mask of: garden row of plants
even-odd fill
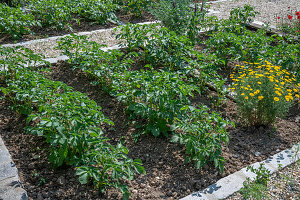
[[[0,3],[0,33],[9,35],[14,39],[18,39],[23,35],[33,33],[32,28],[39,27],[40,29],[50,27],[59,30],[63,30],[68,29],[72,31],[72,24],[80,24],[80,21],[86,21],[98,24],[105,25],[109,22],[119,23],[119,19],[116,15],[117,12],[122,12],[125,14],[133,15],[135,17],[141,17],[145,8],[150,2],[150,0],[14,0],[4,3]]]
[[[212,21],[214,29],[206,34],[208,38],[202,41],[197,37],[191,38],[189,31],[179,34],[157,24],[147,25],[127,25],[120,28],[117,37],[123,41],[123,49],[104,52],[99,44],[87,41],[85,37],[73,35],[62,39],[59,43],[59,49],[70,58],[68,62],[75,68],[79,68],[97,79],[93,84],[99,84],[112,95],[128,106],[128,113],[147,120],[142,129],[142,133],[151,133],[156,137],[162,135],[167,136],[171,133],[173,142],[179,142],[186,145],[187,161],[195,160],[197,168],[214,161],[216,167],[222,171],[224,160],[221,155],[221,145],[229,142],[225,127],[231,123],[223,119],[216,113],[199,103],[197,106],[192,106],[191,100],[194,95],[204,94],[206,83],[212,82],[218,90],[223,91],[224,78],[216,73],[229,67],[229,63],[233,61],[239,61],[244,65],[237,65],[230,77],[233,83],[231,88],[236,94],[237,103],[242,121],[251,126],[269,125],[275,123],[276,117],[284,117],[293,103],[299,98],[299,74],[299,44],[294,37],[273,35],[267,35],[267,28],[256,32],[247,29],[246,26],[257,13],[249,5],[242,8],[234,9],[228,20]],[[195,45],[203,45],[207,48],[201,52],[194,49]],[[222,92],[218,98],[222,98]],[[281,65],[272,65],[276,63]]]
[[[202,3],[200,7],[195,0],[137,0],[2,0],[0,3],[0,34],[5,34],[16,40],[27,34],[34,34],[33,30],[41,30],[45,28],[54,28],[58,30],[68,30],[73,31],[72,26],[83,21],[93,24],[107,25],[110,22],[116,24],[121,24],[118,15],[124,15],[131,16],[131,18],[141,18],[145,12],[150,13],[155,16],[164,21],[172,21],[168,24],[176,29],[178,33],[184,31],[185,27],[190,27],[190,29],[199,22],[199,18],[203,18],[205,12],[204,10],[204,6],[207,0],[202,0]],[[196,34],[191,29],[189,34]],[[175,19],[169,16],[176,16]],[[189,7],[194,4],[194,8]]]
[[[61,82],[49,80],[38,71],[32,69],[38,63],[47,65],[40,56],[27,49],[20,48],[16,49],[4,47],[0,49],[0,56],[5,59],[1,61],[0,66],[3,70],[0,73],[1,81],[4,85],[1,90],[5,98],[12,102],[12,109],[22,115],[27,116],[27,123],[26,132],[43,137],[50,145],[50,151],[49,159],[55,168],[59,167],[65,164],[76,167],[76,175],[78,175],[80,183],[85,184],[92,180],[96,188],[103,192],[108,187],[115,187],[121,190],[126,200],[129,196],[129,190],[123,180],[132,180],[135,173],[145,173],[141,160],[127,158],[128,150],[121,142],[115,146],[111,145],[108,138],[104,137],[102,127],[105,125],[113,125],[112,121],[105,117],[101,111],[101,107],[87,97],[87,95],[73,90],[72,88]],[[23,67],[28,64],[32,65],[32,67]]]
[[[120,50],[101,51],[103,45],[88,41],[85,36],[71,35],[60,40],[58,48],[67,56],[71,67],[80,69],[95,78],[91,84],[98,84],[111,95],[123,102],[127,109],[130,120],[142,119],[136,138],[142,134],[151,134],[156,137],[163,136],[170,138],[172,142],[178,142],[186,146],[186,162],[193,161],[198,168],[211,163],[222,172],[225,160],[222,156],[222,145],[228,144],[229,139],[226,127],[234,124],[224,119],[217,113],[200,103],[193,103],[192,99],[197,95],[205,95],[207,83],[212,83],[218,91],[218,98],[224,99],[223,95],[227,92],[223,83],[231,84],[230,89],[234,92],[241,119],[247,126],[271,125],[279,117],[284,117],[290,107],[299,97],[299,70],[300,46],[296,36],[269,34],[266,28],[255,32],[245,27],[257,13],[249,6],[232,10],[229,20],[219,20],[198,14],[197,6],[188,16],[184,16],[190,5],[184,1],[168,1],[156,15],[163,24],[141,25],[128,25],[120,27],[118,37],[123,42]],[[0,88],[12,101],[16,110],[29,116],[28,121],[32,125],[26,130],[45,137],[52,147],[50,158],[56,167],[64,163],[75,165],[81,182],[86,183],[91,176],[96,186],[103,189],[105,185],[119,187],[123,192],[125,197],[129,197],[128,188],[122,185],[120,179],[129,179],[133,177],[132,167],[141,173],[144,171],[139,160],[131,160],[126,157],[128,150],[121,143],[116,147],[111,146],[102,134],[101,123],[112,123],[103,116],[99,107],[83,94],[74,91],[63,83],[51,81],[33,70],[21,67],[29,61],[34,64],[42,59],[27,49],[16,50],[9,48],[2,48],[2,66],[8,70],[1,72],[1,77],[8,86]],[[218,71],[233,71],[230,76],[231,80],[226,82],[225,77],[218,75]],[[211,29],[204,36],[198,35],[202,28]],[[236,66],[232,67],[232,62],[239,62]],[[183,11],[175,14],[176,8]]]
[[[69,57],[68,61],[73,68],[79,68],[97,79],[92,84],[99,84],[111,95],[115,97],[126,105],[128,113],[133,118],[141,118],[144,122],[139,126],[140,130],[136,136],[143,134],[151,134],[156,137],[172,135],[171,141],[180,143],[186,146],[187,161],[195,161],[197,169],[208,163],[213,162],[216,168],[223,172],[224,159],[221,154],[222,143],[228,143],[228,135],[225,129],[229,122],[222,119],[216,112],[209,112],[207,107],[201,104],[193,106],[190,99],[201,92],[208,78],[215,79],[209,65],[203,65],[208,59],[194,50],[186,36],[177,37],[175,33],[170,31],[166,28],[159,28],[159,24],[152,25],[127,25],[120,28],[120,33],[117,37],[125,41],[127,48],[116,50],[103,51],[100,44],[87,41],[86,37],[74,35],[63,38],[59,43],[59,49]],[[199,76],[193,76],[195,69],[200,71]]]

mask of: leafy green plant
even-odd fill
[[[251,170],[250,171],[256,174],[256,178],[251,183],[251,181],[248,177],[247,179],[244,183],[244,188],[241,189],[240,192],[246,200],[247,199],[269,199],[266,191],[267,189],[267,184],[270,179],[270,172],[268,169],[267,170],[263,164],[260,164],[259,168],[257,168],[257,169],[252,166],[248,166],[247,169],[247,171]]]
[[[134,172],[141,173],[145,173],[141,160],[137,159],[133,160],[127,157],[128,149],[120,143],[116,146],[111,145],[103,134],[101,126],[105,124],[112,125],[113,123],[103,115],[99,106],[93,101],[89,99],[86,95],[79,92],[75,92],[69,87],[63,83],[56,81],[52,81],[24,66],[27,61],[17,62],[25,57],[29,62],[29,67],[39,62],[41,58],[28,49],[20,48],[16,50],[12,48],[0,48],[0,55],[10,55],[10,59],[1,61],[1,66],[8,70],[0,71],[7,87],[2,87],[1,91],[12,101],[14,109],[28,116],[26,122],[30,125],[25,129],[29,133],[44,137],[51,146],[49,159],[55,168],[65,164],[72,165],[77,168],[76,174],[79,176],[79,180],[82,184],[86,184],[92,179],[95,186],[102,192],[108,187],[115,187],[121,190],[126,200],[129,196],[129,190],[127,186],[122,183],[124,179],[132,180],[134,176]],[[31,54],[26,54],[27,50]]]
[[[123,9],[128,13],[132,14],[135,17],[141,17],[145,10],[151,2],[152,3],[154,2],[151,0],[122,0],[124,5]]]
[[[196,163],[196,167],[200,168],[204,165],[210,162],[213,162],[215,167],[219,169],[222,173],[224,170],[224,164],[225,160],[222,156],[222,144],[228,144],[229,140],[229,137],[226,131],[225,127],[230,124],[234,126],[234,124],[222,119],[216,112],[208,113],[208,109],[204,106],[200,106],[198,109],[194,107],[186,105],[181,108],[185,112],[187,116],[183,120],[179,120],[175,124],[176,128],[183,131],[184,133],[177,134],[172,137],[172,142],[178,142],[186,145],[186,152],[189,156],[185,160],[186,162],[195,161]]]
[[[102,24],[103,25],[107,24],[108,21],[112,21],[117,22],[119,21],[115,14],[115,10],[116,11],[121,7],[117,4],[113,2],[115,1],[111,0],[72,0],[74,1],[70,1],[71,6],[73,7],[72,12],[73,13],[80,16],[80,17],[90,21],[94,23]]]
[[[70,30],[71,28],[70,22],[74,19],[71,14],[72,8],[72,7],[67,1],[63,0],[35,0],[37,1],[32,1],[28,6],[28,7],[31,11],[31,12],[36,18],[38,20],[42,27],[55,27],[60,30],[65,29],[67,26]]]
[[[279,66],[275,66],[266,61],[262,64],[258,63],[250,63],[244,62],[246,66],[237,66],[237,73],[231,75],[234,84],[231,90],[236,91],[236,98],[239,111],[242,119],[249,125],[268,125],[275,122],[276,117],[282,117],[288,110],[292,103],[293,97],[299,98],[299,90],[298,88],[300,84],[296,84],[295,76],[283,69]]]
[[[258,13],[259,12],[255,11],[253,7],[249,5],[245,4],[243,8],[241,7],[235,8],[231,10],[229,20],[236,22],[240,24],[250,24],[253,20],[253,19]]]
[[[17,39],[26,34],[32,33],[31,28],[33,26],[38,25],[38,24],[35,20],[33,15],[28,13],[25,13],[21,8],[17,7],[18,8],[10,7],[4,4],[0,4],[0,33],[2,34],[6,34],[10,35],[13,39]]]
[[[175,32],[180,35],[184,35],[187,34],[190,39],[194,42],[198,36],[198,32],[200,29],[199,25],[204,21],[204,17],[206,12],[203,8],[203,6],[206,1],[207,0],[203,0],[201,10],[195,2],[194,8],[190,8],[193,2],[192,0],[172,0],[174,1],[166,0],[161,0],[156,4],[149,8],[150,13],[154,15],[161,21],[164,26]]]

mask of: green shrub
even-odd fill
[[[268,125],[275,122],[276,117],[283,117],[287,112],[292,103],[294,97],[299,98],[298,90],[299,84],[296,86],[294,75],[290,75],[290,73],[278,66],[274,66],[266,60],[264,64],[256,63],[249,63],[245,62],[245,66],[237,66],[237,73],[231,75],[233,83],[233,87],[230,89],[236,92],[236,98],[239,111],[242,119],[249,125]]]
[[[188,35],[190,39],[194,42],[197,36],[197,32],[201,26],[199,28],[198,26],[204,19],[205,11],[198,8],[197,4],[195,4],[195,8],[191,8],[193,1],[191,0],[172,0],[174,1],[166,0],[161,0],[156,4],[149,8],[150,13],[154,15],[161,21],[164,26],[175,32],[180,35]]]
[[[141,17],[144,12],[145,8],[146,9],[151,2],[151,0],[123,0],[124,6],[124,10],[128,13],[133,14],[134,17]]]

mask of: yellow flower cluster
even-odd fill
[[[273,66],[269,61],[264,61],[263,64],[257,63],[250,63],[243,61],[248,67],[240,65],[235,66],[238,68],[237,73],[233,72],[230,77],[234,83],[234,87],[229,88],[230,90],[235,91],[237,86],[241,96],[246,100],[250,97],[256,97],[259,101],[264,99],[264,96],[260,94],[261,92],[260,90],[264,88],[264,84],[268,82],[272,83],[275,94],[274,99],[275,103],[281,99],[288,101],[288,102],[294,100],[294,97],[299,98],[299,92],[300,84],[295,84],[296,78],[295,80],[295,75],[291,75],[287,70],[281,68],[281,66]]]

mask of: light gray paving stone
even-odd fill
[[[17,168],[12,160],[8,150],[7,149],[1,137],[0,138],[0,200],[26,200],[28,199],[26,191],[21,187],[21,184],[19,180]]]
[[[0,199],[7,200],[26,200],[28,199],[26,191],[23,188],[22,190],[21,184],[19,181],[18,176],[16,176],[0,181]]]
[[[273,156],[270,157],[266,160],[264,162],[266,165],[271,166],[277,169],[280,167],[278,166],[284,167],[291,164],[300,158],[300,151],[297,151],[297,148],[299,148],[299,143],[298,145],[294,145],[291,149],[285,150],[278,153]]]
[[[182,200],[208,200],[209,198],[207,196],[200,192],[196,192],[192,194],[181,199]]]
[[[2,181],[8,178],[15,177],[13,176],[18,176],[17,167],[16,169],[15,165],[11,159],[10,161],[6,162],[0,163],[0,181]]]

